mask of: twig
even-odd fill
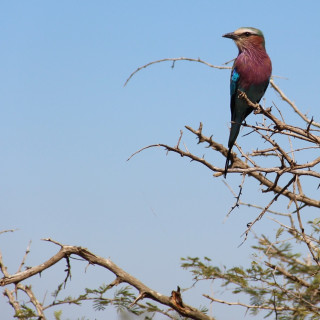
[[[0,235],[4,233],[10,232],[14,232],[18,230],[19,229],[7,229],[9,230],[4,230],[0,231]]]
[[[272,307],[265,305],[250,305],[238,302],[230,302],[214,298],[209,296],[205,294],[202,295],[207,298],[213,302],[216,302],[229,305],[241,306],[246,308],[253,309],[270,310],[274,310],[274,309],[273,305]],[[296,309],[291,307],[285,306],[283,307],[277,307],[277,311],[281,311],[288,310],[295,311]]]
[[[227,214],[226,217],[227,218],[235,208],[240,206],[241,202],[240,199],[241,193],[242,195],[243,186],[245,179],[245,175],[244,173],[241,184],[239,186],[239,191],[238,195],[235,195],[236,201],[235,203],[231,208]],[[228,187],[229,187],[227,183],[226,183],[224,179],[223,181],[227,186]],[[231,188],[228,189],[231,190]]]
[[[26,250],[25,254],[19,267],[17,271],[17,273],[21,271],[23,266],[24,266],[28,253],[29,255],[31,243],[32,241],[30,240]]]
[[[144,299],[146,297],[146,293],[142,292],[143,293],[139,293],[139,294],[136,298],[129,306],[129,308],[131,308],[140,300]]]
[[[127,79],[124,85],[125,87],[127,84],[136,73],[143,69],[155,64],[168,61],[172,61],[174,63],[177,61],[185,61],[198,62],[204,64],[209,67],[211,68],[220,69],[231,69],[231,67],[223,66],[219,66],[213,65],[207,62],[200,59],[201,58],[196,59],[183,57],[178,57],[180,58],[167,58],[153,61],[146,64],[140,67],[139,67],[133,72],[130,75]]]

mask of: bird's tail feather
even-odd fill
[[[234,144],[236,140],[239,133],[241,127],[241,123],[237,123],[233,122],[231,126],[231,127],[228,144],[229,149],[228,152],[226,160],[224,176],[224,178],[226,178],[230,160],[231,155],[231,151]]]
[[[227,171],[229,166],[230,157],[231,153],[231,148],[229,148],[226,160],[225,167],[224,177],[225,179],[227,175]]]

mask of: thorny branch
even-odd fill
[[[287,167],[283,168],[279,167],[274,167],[264,168],[259,166],[255,167],[250,167],[246,162],[242,160],[233,152],[232,153],[233,166],[227,171],[230,173],[239,173],[248,175],[254,178],[261,184],[268,188],[263,192],[273,192],[276,194],[282,195],[293,201],[295,199],[300,202],[305,203],[306,205],[320,208],[320,201],[308,197],[303,194],[296,195],[287,188],[282,187],[267,178],[266,175],[262,175],[261,173],[276,173],[280,175],[285,173],[289,173],[300,176],[307,176],[320,177],[320,173],[311,170],[309,170],[320,162],[320,157],[314,161],[301,165],[295,164],[291,164],[291,167]],[[128,159],[129,160],[134,156],[144,150],[155,147],[161,147],[168,151],[178,153],[181,157],[185,157],[189,158],[193,161],[203,164],[208,168],[215,173],[215,176],[219,176],[224,172],[224,168],[213,165],[202,157],[197,156],[191,152],[182,150],[179,146],[173,147],[161,143],[147,146],[133,153]],[[225,156],[227,155],[228,149],[222,145],[213,140],[212,137],[207,137],[202,134],[203,126],[201,122],[199,128],[196,130],[188,126],[185,127],[198,137],[199,143],[205,142],[209,144],[209,147]],[[302,169],[310,169],[308,170],[300,170]],[[267,138],[268,142],[271,139]]]
[[[271,108],[265,108],[249,100],[245,93],[239,91],[239,98],[244,99],[253,110],[255,114],[263,114],[263,121],[254,125],[242,124],[252,129],[269,147],[246,152],[237,144],[240,155],[233,151],[231,155],[232,165],[228,172],[242,174],[242,181],[239,187],[239,193],[235,195],[236,201],[230,212],[239,205],[254,206],[241,201],[242,190],[246,177],[251,177],[266,188],[261,192],[271,192],[275,195],[265,207],[255,206],[262,211],[254,221],[248,224],[248,228],[244,233],[246,241],[249,232],[254,224],[267,212],[288,216],[291,222],[291,227],[277,222],[296,238],[306,244],[316,266],[320,267],[319,257],[318,240],[305,233],[300,212],[306,206],[320,208],[320,201],[304,195],[300,181],[301,177],[320,179],[320,174],[315,167],[320,164],[320,157],[310,159],[304,163],[298,163],[294,153],[298,151],[314,148],[320,149],[320,138],[319,133],[320,123],[314,121],[313,117],[309,118],[300,111],[296,106],[271,79],[270,85],[292,109],[306,124],[305,128],[297,127],[286,123],[280,111],[280,119],[273,114]],[[64,245],[49,238],[44,240],[60,246],[60,250],[48,260],[37,266],[21,271],[29,251],[28,247],[17,273],[10,275],[4,264],[0,252],[0,269],[3,275],[0,281],[0,286],[15,285],[15,290],[11,291],[6,288],[3,292],[18,315],[21,310],[21,306],[14,296],[17,290],[25,291],[36,310],[39,319],[46,320],[43,312],[46,308],[37,300],[29,286],[24,286],[20,282],[44,271],[63,259],[67,262],[65,284],[71,276],[70,257],[77,256],[87,261],[91,265],[98,265],[114,273],[116,278],[108,287],[116,286],[121,283],[127,283],[137,289],[138,294],[129,307],[137,306],[140,300],[150,299],[169,307],[185,317],[202,320],[214,320],[199,310],[185,304],[182,299],[180,288],[172,291],[171,296],[165,296],[153,290],[114,264],[111,260],[100,257],[81,247]],[[224,172],[224,168],[205,160],[203,156],[198,156],[190,152],[182,140],[183,133],[181,130],[177,144],[173,147],[160,143],[147,146],[135,152],[128,160],[142,151],[150,148],[159,147],[163,148],[168,152],[173,152],[205,166],[212,171],[214,177],[220,177]],[[238,302],[229,302],[204,295],[213,302],[240,306],[250,309],[258,309],[274,311],[277,319],[279,313],[283,311],[296,311],[295,306],[283,305],[277,305],[275,290],[272,294],[272,304],[246,304]],[[227,156],[228,148],[214,140],[212,136],[208,137],[203,134],[203,126],[201,122],[197,130],[186,125],[186,129],[197,137],[199,144],[206,143],[210,149],[225,157]],[[125,82],[125,86],[137,72],[154,64],[167,61],[172,62],[172,69],[177,61],[188,61],[201,63],[211,68],[220,69],[231,69],[227,66],[216,66],[202,60],[181,57],[157,60],[144,65],[136,69]],[[288,280],[309,290],[313,286],[308,281],[275,264],[264,262],[267,267],[280,274]],[[310,263],[304,263],[293,257],[288,258],[285,254],[267,239],[262,237],[259,241],[264,241],[268,247],[267,254],[274,251],[280,256],[280,260],[289,263],[289,259],[305,268],[309,267]],[[289,200],[288,208],[293,202],[296,210],[288,214],[278,213],[270,209],[273,204],[281,195]],[[306,304],[315,314],[319,314],[316,304],[306,298],[279,285],[278,289],[287,295]],[[280,134],[307,144],[307,146],[299,146],[294,148],[291,140],[289,153],[276,139]],[[278,162],[273,166],[264,167],[259,164],[259,159],[268,157]],[[300,230],[295,229],[292,217],[293,213],[296,214]],[[236,285],[237,278],[228,279],[226,274],[220,277]],[[270,285],[270,281],[259,278],[260,281]],[[312,295],[318,296],[317,287]],[[51,305],[56,305],[63,302],[55,302]],[[173,319],[170,315],[163,313],[169,317]],[[179,146],[184,145],[184,150]]]
[[[296,141],[312,144],[305,147],[296,148],[296,150],[301,150],[311,148],[320,148],[320,136],[317,134],[318,130],[314,127],[320,127],[320,124],[314,121],[313,117],[310,119],[299,110],[298,108],[271,79],[270,85],[292,109],[301,118],[306,122],[306,128],[301,128],[286,123],[281,111],[275,106],[280,114],[281,118],[277,118],[272,112],[272,108],[264,108],[260,105],[249,100],[245,93],[238,90],[239,98],[245,100],[249,106],[251,106],[255,114],[262,114],[264,118],[263,123],[252,126],[245,123],[243,125],[254,129],[252,130],[271,146],[262,150],[257,149],[250,153],[245,153],[242,148],[236,145],[240,152],[241,158],[234,152],[231,153],[231,160],[232,164],[228,172],[231,173],[240,173],[243,178],[242,185],[246,177],[248,176],[253,178],[267,188],[261,192],[273,192],[275,196],[254,221],[248,224],[248,228],[244,233],[246,241],[248,234],[255,222],[261,219],[265,212],[267,212],[280,195],[289,199],[289,205],[294,202],[298,202],[304,205],[320,208],[320,201],[306,196],[302,191],[301,184],[297,184],[299,188],[299,193],[296,192],[295,185],[292,186],[293,181],[297,180],[299,182],[300,177],[305,176],[320,179],[320,173],[314,169],[320,162],[320,156],[305,163],[297,163],[294,154],[294,149],[290,137],[294,137]],[[185,151],[179,147],[182,137],[182,131],[176,146],[172,147],[166,144],[154,144],[143,148],[134,153],[128,160],[138,153],[146,149],[156,147],[162,147],[168,152],[174,152],[180,154],[181,157],[186,157],[205,166],[214,172],[214,176],[217,177],[223,175],[224,169],[192,153],[185,146]],[[213,140],[212,136],[208,137],[204,136],[202,132],[203,126],[201,122],[199,128],[196,130],[188,126],[185,127],[191,132],[196,135],[198,139],[198,143],[206,142],[211,149],[226,157],[228,149],[218,142]],[[214,69],[228,69],[231,67],[213,65],[200,59],[181,58],[172,58],[153,61],[138,68],[130,75],[125,84],[126,85],[134,75],[142,69],[154,64],[167,61],[173,62],[172,69],[176,61],[186,61],[199,62]],[[258,164],[257,159],[258,157],[262,158],[271,156],[278,160],[278,164],[274,166],[264,167]],[[275,138],[280,135],[284,135],[289,137],[291,151],[287,152]],[[236,203],[231,209],[229,213],[239,205],[242,188],[242,186],[236,199]],[[286,181],[290,181],[283,188],[280,184],[280,180],[289,175]],[[265,119],[269,119],[271,123],[267,124]]]

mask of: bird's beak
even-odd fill
[[[236,40],[237,39],[237,35],[232,32],[230,33],[225,34],[221,37],[229,38],[233,40]]]

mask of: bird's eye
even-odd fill
[[[243,34],[247,37],[251,35],[251,33],[250,32],[246,32]]]

